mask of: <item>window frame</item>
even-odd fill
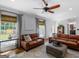
[[[5,21],[4,23],[6,23],[3,25],[4,29],[2,30],[0,26],[0,30],[1,29],[0,31],[4,31],[6,30],[6,25],[5,24],[7,23],[9,27],[11,26],[12,28],[10,29],[15,29],[12,27],[16,27],[15,31],[16,29],[16,32],[18,32],[17,29],[17,25],[18,27],[17,22],[17,15],[16,17],[16,22],[12,22],[12,21],[8,24],[9,21]],[[1,24],[3,21],[2,22],[2,17],[1,16],[4,14],[0,14],[0,24],[1,26]],[[13,39],[6,39],[8,40],[4,39],[6,40],[1,39],[0,41],[4,41],[15,40]],[[16,16],[12,16],[10,17],[14,17]],[[11,22],[12,24],[10,26],[10,24]],[[12,23],[17,23],[15,24]],[[8,14],[8,16],[9,16],[9,15]],[[0,34],[1,34],[1,33],[0,32]]]

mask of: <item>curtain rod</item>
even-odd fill
[[[23,14],[20,14],[13,12],[5,10],[0,10],[0,11],[12,13],[14,14],[23,16]]]

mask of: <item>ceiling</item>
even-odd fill
[[[44,5],[42,1],[43,0],[16,0],[13,2],[10,0],[0,0],[0,5],[7,7],[8,7],[21,11],[28,13],[30,13],[41,16],[48,18],[52,20],[56,20],[57,21],[69,18],[74,17],[78,16],[76,17],[78,17],[79,13],[79,6],[78,8],[79,4],[79,0],[46,0],[49,4],[49,6],[53,5],[54,3],[58,3],[62,6],[60,8],[53,10],[56,12],[54,14],[48,13],[44,13],[46,12],[42,13],[41,14],[42,10],[36,10],[32,8],[39,8],[37,7],[41,8],[39,7],[44,7]]]

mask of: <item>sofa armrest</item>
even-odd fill
[[[55,38],[54,37],[50,37],[47,39],[51,40],[55,40]]]
[[[77,41],[77,45],[79,48],[79,41]]]
[[[78,46],[79,45],[79,41],[77,41]]]
[[[48,38],[49,40],[53,38],[54,37],[50,37]]]
[[[39,38],[41,37],[37,38],[38,39],[45,39],[43,38]]]
[[[25,49],[26,50],[28,50],[30,47],[29,42],[23,41],[21,41],[21,47]]]
[[[55,39],[54,37],[49,37],[48,40],[49,38],[49,43],[53,42]]]
[[[38,39],[42,39],[44,43],[44,38],[36,38]]]

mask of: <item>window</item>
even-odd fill
[[[1,20],[0,25],[1,23],[0,28],[0,41],[10,40],[14,38],[16,38],[17,34],[17,18],[13,16],[1,15]]]
[[[37,19],[37,30],[39,34],[39,37],[45,37],[46,35],[46,30],[45,27],[46,29],[45,20],[38,18]]]

